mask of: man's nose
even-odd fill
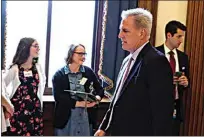
[[[119,31],[118,38],[122,38],[122,33],[120,32]]]
[[[180,38],[180,43],[183,43],[184,39],[185,38]]]

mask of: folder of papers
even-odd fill
[[[96,96],[91,93],[88,93],[79,91],[69,90],[63,90],[66,91],[70,92],[71,95],[74,95],[84,100],[85,101],[94,102],[98,102],[97,98],[95,97]]]

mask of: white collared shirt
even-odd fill
[[[178,55],[176,49],[171,50],[174,52],[174,56],[176,63],[175,73],[176,72],[180,71],[179,70],[179,66]],[[170,56],[169,52],[171,51],[165,44],[164,42],[164,47],[165,55],[168,60],[169,62],[170,60]]]
[[[130,68],[129,72],[130,72],[137,58],[137,57],[141,51],[144,47],[149,41],[148,41],[145,43],[131,54],[130,52],[129,56],[133,58],[133,62],[132,60]]]

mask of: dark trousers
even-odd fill
[[[173,126],[172,128],[173,132],[172,130],[172,136],[179,136],[180,128],[181,121],[178,119],[173,119],[172,126]]]
[[[176,109],[176,117],[173,118],[172,124],[172,128],[173,132],[172,130],[172,136],[179,136],[180,129],[181,119],[180,107],[180,103],[179,100],[175,100],[174,109]]]

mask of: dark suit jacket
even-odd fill
[[[176,49],[178,56],[179,67],[179,71],[184,72],[186,76],[188,79],[189,81],[189,66],[188,57],[185,53],[180,51]],[[179,85],[178,87],[179,99],[179,104],[180,108],[178,108],[179,112],[178,113],[178,120],[179,118],[182,122],[184,119],[183,108],[183,104],[182,97],[183,99],[183,94],[184,90],[188,87],[185,88],[184,86]],[[162,45],[155,48],[165,54],[164,47],[164,45]]]
[[[54,123],[54,127],[62,129],[67,123],[71,114],[71,109],[73,109],[75,108],[76,100],[72,99],[69,93],[63,90],[69,90],[70,88],[69,80],[68,78],[68,74],[65,74],[64,67],[60,69],[54,74],[52,81],[53,85],[53,88],[52,88],[55,101],[55,108]],[[85,90],[86,92],[90,92],[89,89],[90,83],[93,82],[93,86],[95,90],[94,94],[97,95],[99,95],[102,99],[104,95],[104,91],[99,82],[94,72],[88,67],[84,66],[85,70],[86,71],[82,73],[82,77],[86,77],[87,79],[87,81],[84,86],[85,86]],[[88,108],[89,122],[93,124],[96,124],[96,108]]]
[[[99,128],[107,132],[114,136],[131,136],[146,135],[144,136],[153,135],[171,135],[172,128],[171,124],[172,120],[173,106],[173,92],[172,94],[173,86],[173,75],[169,64],[167,59],[162,53],[158,51],[148,43],[147,43],[141,51],[138,56],[121,91],[121,94],[114,106],[113,103],[116,97],[114,97],[104,118]],[[107,127],[110,116],[112,109],[113,113],[112,121],[109,127]],[[127,58],[122,61],[126,62]]]

